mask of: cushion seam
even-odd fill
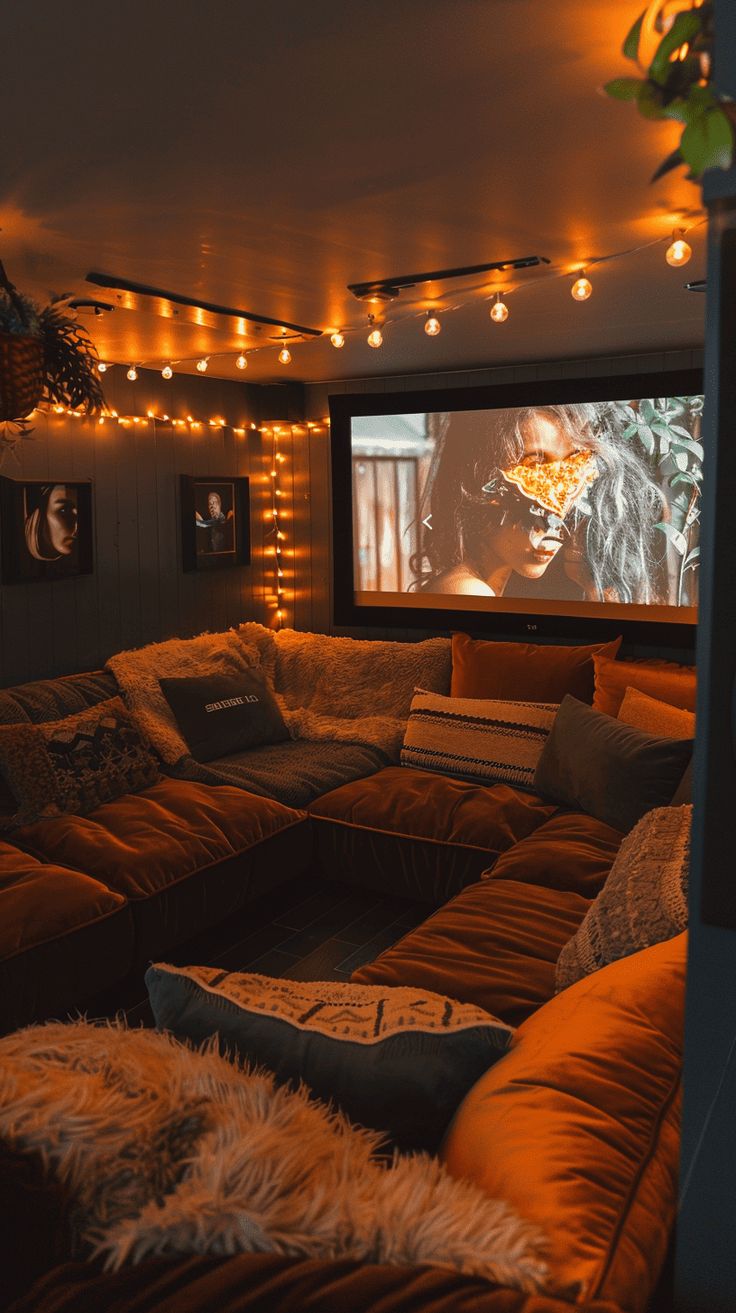
[[[310,810],[309,815],[311,819],[327,823],[369,832],[389,837],[408,840],[413,842],[434,844],[441,847],[462,848],[491,855],[498,850],[460,841],[439,839],[429,836],[411,834],[401,831],[391,831],[372,825],[368,825],[317,814]]]

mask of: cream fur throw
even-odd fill
[[[176,720],[160,688],[159,680],[164,677],[182,677],[209,674],[237,674],[245,669],[259,664],[258,648],[233,631],[204,635],[188,639],[173,639],[116,654],[106,662],[122,690],[126,702],[138,725],[166,764],[173,765],[189,754],[189,749],[179,730]]]
[[[379,1135],[350,1125],[346,1118],[309,1099],[306,1091],[277,1087],[271,1076],[231,1064],[210,1046],[197,1052],[158,1032],[81,1022],[30,1027],[0,1039],[0,1132],[13,1147],[41,1153],[50,1170],[70,1191],[81,1244],[104,1256],[110,1269],[151,1256],[259,1252],[328,1259],[346,1257],[377,1263],[437,1264],[526,1291],[538,1290],[546,1275],[537,1233],[505,1204],[489,1199],[473,1184],[451,1178],[439,1162],[425,1155],[382,1161],[376,1157]]]
[[[275,695],[292,736],[301,739],[357,742],[380,748],[398,759],[415,685],[439,693],[449,693],[451,670],[451,640],[439,637],[416,643],[361,640],[283,629],[275,634],[273,650],[261,650],[262,666],[273,682]],[[254,642],[253,626],[243,626],[239,632],[246,642]]]

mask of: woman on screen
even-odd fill
[[[32,484],[26,495],[26,509],[24,527],[26,546],[31,556],[38,561],[52,561],[71,556],[77,543],[78,523],[77,489],[71,484],[48,484],[35,488]]]
[[[567,578],[587,601],[649,603],[660,601],[661,558],[653,548],[654,527],[665,515],[665,500],[642,458],[622,434],[624,426],[616,403],[587,403],[454,413],[443,418],[418,518],[423,524],[419,550],[411,560],[416,579],[410,588],[432,593],[513,596],[521,580],[542,581],[554,561],[560,561]],[[542,593],[552,599],[561,595],[551,581]]]

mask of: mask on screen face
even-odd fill
[[[514,507],[536,525],[542,524],[549,528],[562,526],[576,504],[600,473],[595,455],[588,450],[580,450],[559,461],[530,464],[521,463],[498,471],[497,475],[481,488],[491,503],[510,511]]]

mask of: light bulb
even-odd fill
[[[161,373],[162,377],[166,380],[170,380],[173,376],[173,371],[172,367],[168,363],[162,368]]]
[[[680,229],[673,232],[673,238],[665,253],[665,257],[668,264],[672,267],[678,268],[686,264],[690,259],[692,255],[692,248],[684,238],[684,230]]]
[[[283,347],[279,353],[278,359],[282,365],[287,365],[291,362],[292,358],[291,354],[287,347]]]
[[[502,301],[500,292],[495,294],[497,296],[489,313],[493,322],[498,323],[502,323],[509,317],[509,311],[507,305]]]
[[[330,341],[335,349],[341,349],[345,344],[345,337],[339,330],[331,334]]]
[[[244,370],[247,368],[248,364],[247,358],[244,353],[241,352],[238,356],[236,360],[236,367],[240,370]]]
[[[592,293],[592,285],[586,276],[581,275],[576,279],[571,288],[571,294],[573,298],[578,301],[583,301],[588,299]]]
[[[197,361],[196,366],[197,370],[201,373],[206,373],[208,366],[208,358],[202,358]]]
[[[383,343],[383,336],[379,329],[373,329],[369,334],[367,340],[368,344],[373,348],[380,348]]]
[[[100,374],[104,374],[108,368],[107,362],[101,361],[97,365],[97,370]]]
[[[427,316],[424,328],[425,333],[430,336],[437,336],[441,331],[441,323],[434,313],[427,312]]]
[[[127,371],[126,377],[129,381],[133,382],[137,380],[138,376],[138,372],[135,366],[131,365]]]

